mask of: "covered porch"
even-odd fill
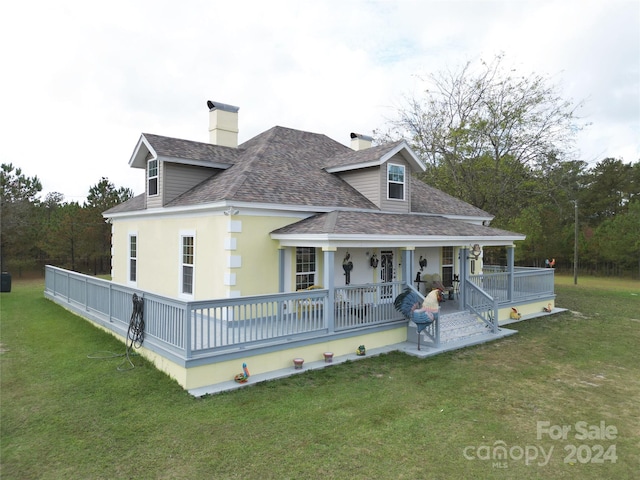
[[[141,353],[193,394],[203,394],[228,389],[232,378],[244,361],[250,363],[254,380],[292,371],[292,358],[306,358],[305,369],[322,361],[323,352],[331,351],[336,361],[352,358],[358,345],[365,344],[370,355],[390,348],[421,356],[428,356],[452,349],[496,339],[515,332],[504,327],[509,321],[509,311],[515,304],[523,313],[523,320],[542,313],[542,306],[553,302],[553,269],[524,269],[506,266],[481,275],[469,275],[463,272],[459,291],[441,305],[441,318],[422,333],[419,349],[415,326],[393,307],[393,300],[405,287],[414,288],[402,281],[347,285],[293,292],[189,302],[171,299],[92,277],[48,266],[46,270],[45,296],[120,338],[125,339],[132,312],[132,299],[135,294],[144,300],[145,338]],[[412,250],[404,250],[401,266],[412,265]],[[410,269],[402,275],[411,278]]]

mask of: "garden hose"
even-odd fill
[[[130,358],[133,348],[137,349],[141,347],[144,341],[144,335],[145,325],[143,316],[143,299],[134,293],[132,298],[133,306],[132,312],[127,333],[126,344],[126,360],[118,368],[118,370],[128,370],[135,367]]]
[[[110,352],[99,352],[88,355],[88,358],[99,359],[103,359],[121,357],[126,357],[118,368],[119,371],[128,370],[135,368],[135,366],[131,360],[130,356],[134,354],[133,348],[139,349],[142,345],[144,340],[144,335],[145,325],[143,316],[143,299],[134,293],[132,298],[133,306],[126,337],[126,351],[123,355]]]

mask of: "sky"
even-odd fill
[[[112,0],[103,3],[84,0],[24,0],[4,3],[0,10],[0,41],[3,60],[0,93],[0,163],[11,163],[29,177],[38,176],[43,185],[42,200],[50,192],[63,193],[65,201],[84,201],[91,187],[105,177],[117,187],[131,188],[136,195],[144,191],[144,171],[127,165],[142,132],[205,142],[209,141],[207,100],[239,106],[239,143],[276,125],[324,134],[348,146],[351,132],[370,135],[393,119],[407,97],[418,96],[425,88],[424,77],[504,54],[503,64],[525,74],[542,75],[557,88],[563,99],[582,106],[576,111],[585,127],[576,137],[577,158],[593,164],[607,157],[619,158],[627,163],[640,161],[640,0],[557,1],[421,0],[182,0]]]

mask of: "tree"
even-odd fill
[[[46,248],[49,257],[56,260],[57,263],[62,266],[67,266],[72,270],[77,270],[78,264],[78,260],[81,254],[81,247],[84,234],[84,220],[83,210],[78,202],[71,202],[62,205],[54,210],[51,223],[46,235]]]
[[[0,216],[2,223],[0,227],[0,264],[3,272],[7,267],[7,263],[10,258],[13,265],[21,266],[30,262],[34,253],[37,231],[35,218],[38,201],[37,197],[42,188],[41,183],[37,176],[31,177],[25,176],[20,168],[16,168],[11,164],[2,164],[0,168]]]
[[[84,211],[86,220],[83,251],[86,261],[93,264],[93,270],[94,274],[105,270],[110,260],[111,230],[109,225],[105,223],[102,213],[112,207],[133,197],[133,190],[123,187],[117,188],[106,177],[102,177],[98,183],[90,188],[84,207]]]
[[[597,228],[594,235],[594,241],[599,247],[599,255],[605,261],[611,262],[617,265],[619,270],[632,269],[637,269],[640,275],[640,200],[635,200],[630,203],[627,213],[622,215],[616,215],[606,219]]]
[[[425,80],[429,84],[422,98],[410,98],[385,133],[376,135],[387,139],[406,138],[411,146],[425,161],[427,168],[423,180],[500,217],[509,217],[512,212],[521,208],[523,196],[533,190],[532,178],[537,170],[559,162],[570,154],[575,134],[579,129],[575,113],[577,107],[559,96],[556,88],[540,75],[517,75],[515,70],[502,67],[503,56],[497,56],[490,64],[482,61],[477,69],[469,62],[458,72],[447,72],[431,75]]]
[[[90,188],[85,205],[90,208],[100,210],[101,213],[106,210],[133,197],[133,192],[131,189],[123,187],[118,188],[111,182],[106,177],[102,177],[98,183]]]
[[[599,162],[587,173],[587,187],[588,195],[585,195],[581,202],[586,216],[596,225],[608,218],[626,212],[630,201],[640,195],[640,184],[636,178],[640,169],[630,164],[626,164],[620,159],[606,158]]]

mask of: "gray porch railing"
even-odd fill
[[[500,303],[508,303],[533,300],[542,296],[554,295],[554,269],[529,268],[525,267],[515,267],[513,275],[513,284],[511,284],[509,272],[497,270],[504,267],[486,266],[482,269],[493,273],[486,273],[479,275],[471,275],[469,278],[474,285],[483,290]]]
[[[182,359],[189,359],[227,350],[269,344],[285,343],[290,341],[403,321],[402,315],[393,308],[393,301],[403,285],[398,282],[340,287],[335,289],[335,303],[329,308],[329,291],[323,289],[297,292],[189,302],[171,299],[107,281],[47,265],[45,272],[45,295],[81,315],[121,335],[126,334],[132,309],[133,293],[144,299],[145,344]]]
[[[465,283],[465,307],[482,320],[486,324],[491,327],[493,333],[498,333],[498,302],[495,297],[493,297],[472,282],[469,281]]]

